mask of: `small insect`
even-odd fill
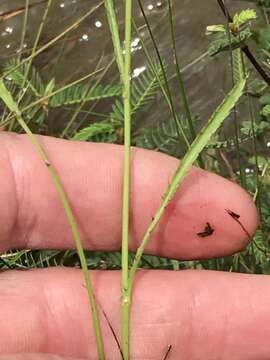
[[[240,215],[233,212],[233,211],[226,209],[225,209],[227,213],[231,216],[233,220],[237,222],[242,229],[243,231],[251,241],[252,238],[251,236],[245,227],[239,219],[240,217]]]
[[[209,223],[210,222],[207,222],[205,228],[203,229],[205,230],[196,234],[201,237],[206,237],[211,236],[214,232],[214,230]]]
[[[240,215],[230,210],[226,209],[227,212],[231,217],[235,219],[239,219],[240,217]]]

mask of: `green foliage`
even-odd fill
[[[247,28],[242,31],[241,31],[237,37],[233,36],[228,37],[227,33],[217,35],[215,40],[211,42],[209,46],[208,51],[209,56],[214,56],[218,54],[223,51],[234,50],[240,47],[241,47],[242,43],[252,37],[253,34],[249,27]]]
[[[238,28],[239,28],[244,25],[245,25],[249,22],[257,19],[257,15],[255,10],[253,9],[244,9],[246,10],[242,10],[239,14],[237,13],[234,15],[233,20],[233,25]]]
[[[117,99],[112,106],[112,110],[107,119],[101,122],[91,124],[78,132],[72,139],[75,140],[88,141],[112,143],[121,143],[123,135],[123,126],[124,114],[123,103]],[[160,66],[155,65],[153,69],[149,69],[132,81],[131,90],[132,95],[131,100],[131,107],[132,115],[136,114],[153,100],[159,90],[159,84],[162,83],[162,71]],[[135,127],[135,122],[133,118],[133,127]]]
[[[160,65],[154,65],[153,69],[149,68],[146,70],[139,76],[133,79],[131,87],[131,111],[133,115],[139,111],[145,106],[149,103],[155,98],[156,94],[159,90],[159,82],[163,83],[162,70]],[[123,102],[119,100],[116,100],[112,107],[112,111],[110,114],[110,119],[117,120],[123,122],[124,116],[124,111]]]
[[[251,21],[257,19],[257,15],[255,10],[253,9],[245,9],[238,14],[238,13],[235,14],[233,18],[233,23],[229,23],[229,27],[234,34],[241,31],[245,25]],[[221,33],[225,35],[227,31],[227,27],[225,25],[219,24],[217,25],[213,25],[207,26],[206,31],[206,35],[211,35],[217,33]]]
[[[115,127],[114,127],[112,122],[102,121],[104,122],[95,123],[91,124],[88,126],[84,128],[77,133],[75,135],[72,139],[72,140],[83,141],[104,142],[109,143],[113,143],[117,141],[118,136]]]
[[[72,105],[78,103],[91,101],[118,96],[121,94],[121,87],[117,85],[98,85],[92,88],[91,89],[88,85],[84,85],[80,83],[69,87],[52,96],[49,103],[50,107],[54,108],[66,105]]]
[[[26,107],[29,109],[24,113],[24,117],[31,123],[39,126],[47,122],[50,109],[78,104],[105,99],[113,97],[120,96],[121,92],[121,86],[117,85],[105,85],[101,84],[96,86],[86,85],[79,83],[74,84],[70,86],[65,86],[62,91],[58,88],[54,78],[50,79],[47,84],[44,83],[39,73],[32,64],[29,68],[27,62],[18,67],[19,63],[18,60],[11,60],[4,65],[3,70],[5,73],[9,73],[5,81],[12,94],[12,96],[20,101],[21,109]],[[117,139],[103,127],[105,136],[110,136],[107,141],[112,142]],[[85,131],[84,135],[80,133],[79,137],[83,138],[87,131]],[[90,133],[89,139],[93,136]],[[34,106],[28,106],[34,103]]]
[[[251,71],[246,62],[243,64],[243,57],[239,48],[248,40],[253,41],[252,50],[267,70],[269,69],[270,47],[270,34],[269,27],[263,24],[265,16],[261,16],[257,29],[251,29],[250,22],[256,19],[256,12],[250,8],[234,15],[232,23],[207,26],[207,32],[214,39],[209,48],[209,54],[212,56],[232,49],[234,83],[244,78],[243,65],[249,74],[249,78],[247,91],[251,96],[254,103],[255,123],[251,121],[250,115],[245,110],[244,117],[239,116],[240,110],[236,112],[239,131],[237,140],[241,147],[240,152],[242,165],[251,167],[252,172],[245,175],[246,188],[254,198],[260,198],[261,227],[255,235],[255,242],[244,251],[236,255],[219,259],[188,262],[183,262],[144,255],[139,267],[158,269],[199,268],[246,272],[270,273],[269,257],[270,235],[270,177],[268,153],[264,145],[269,140],[270,126],[270,94],[265,82],[258,77],[256,71]],[[75,140],[114,143],[123,143],[123,106],[120,85],[101,85],[95,87],[90,83],[79,83],[61,91],[52,74],[48,81],[44,80],[40,72],[32,65],[28,68],[27,64],[23,64],[7,76],[5,82],[15,99],[20,102],[21,108],[37,103],[24,112],[24,117],[35,132],[58,136],[63,130],[65,119],[52,130],[49,123],[50,111],[58,112],[61,107],[70,112],[78,110],[79,117],[71,128],[73,132],[71,138]],[[136,120],[140,114],[156,97],[164,80],[160,65],[155,64],[153,69],[148,67],[140,76],[132,79],[132,119],[133,145],[165,153],[177,157],[184,156],[184,150],[179,143],[176,126],[170,115],[161,122],[137,128]],[[32,267],[42,267],[58,265],[79,266],[78,257],[74,251],[28,251],[11,252],[4,255],[0,267],[4,269],[9,268],[24,269]],[[228,160],[238,180],[239,169],[235,162],[236,152],[236,140],[227,128],[207,142],[205,154],[207,169],[222,173],[221,150],[228,156]],[[119,269],[121,265],[120,253],[87,252],[87,262],[89,267],[95,269]],[[88,110],[80,107],[86,102],[95,100],[100,105],[105,98],[106,110],[102,115],[103,120],[99,123],[97,118],[89,119],[95,110]],[[270,17],[270,0],[253,0],[255,4],[260,7],[262,14]],[[9,72],[18,64],[18,60],[11,60],[4,65],[3,72]],[[189,133],[186,120],[181,113],[176,113],[186,133]],[[253,153],[253,140],[261,151],[259,155]],[[242,104],[248,110],[247,97],[243,97]],[[13,131],[20,131],[16,126],[12,126]],[[228,128],[235,120],[231,117]],[[134,255],[130,254],[130,262],[134,260]],[[258,164],[258,180],[255,178]],[[51,96],[54,91],[59,92]]]
[[[249,3],[252,2],[256,4],[257,8],[259,8],[264,16],[265,14],[270,20],[270,0],[248,0]]]
[[[206,27],[206,35],[211,35],[217,33],[226,33],[226,27],[224,25],[218,24],[220,25],[210,25]]]
[[[262,112],[262,115],[266,117],[270,115],[270,105],[265,105],[262,109],[261,114]]]
[[[233,70],[233,75],[234,83],[238,82],[239,81],[245,77],[244,64],[244,58],[240,49],[237,49],[232,51]]]
[[[253,32],[251,30],[249,25],[250,21],[258,19],[255,10],[251,9],[245,9],[238,14],[237,12],[233,18],[233,22],[228,24],[228,26],[224,25],[215,25],[207,26],[206,31],[207,35],[215,34],[215,40],[212,41],[208,49],[208,52],[211,57],[223,51],[234,50],[238,48],[246,41],[253,36]]]
[[[45,92],[45,87],[43,82],[39,74],[36,69],[33,65],[30,67],[28,75],[26,79],[28,65],[25,63],[10,73],[7,78],[7,81],[15,85],[20,89],[25,88],[32,96],[37,97],[42,96]],[[5,72],[9,72],[13,69],[19,64],[16,59],[12,59],[5,64],[3,70]]]
[[[176,157],[180,156],[179,140],[177,132],[175,123],[173,119],[168,120],[163,122],[157,126],[156,124],[154,127],[145,129],[143,134],[139,136],[135,139],[135,145],[139,147],[145,148],[151,150],[160,151],[172,156]],[[184,121],[183,116],[180,120],[183,125]],[[184,127],[187,129],[187,126]]]

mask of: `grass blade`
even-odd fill
[[[159,221],[166,208],[176,192],[179,186],[195,161],[198,157],[200,153],[207,144],[211,137],[216,131],[227,117],[236,104],[243,93],[246,82],[246,79],[243,79],[233,87],[233,88],[218,107],[205,126],[199,133],[181,162],[171,182],[160,206],[148,228],[138,249],[132,266],[130,271],[130,275],[129,279],[130,283],[130,293],[134,281],[135,275],[137,269],[145,248],[149,241],[152,233]]]
[[[93,325],[95,332],[98,356],[100,360],[104,360],[105,358],[103,341],[101,332],[99,319],[92,283],[88,269],[86,260],[83,249],[79,231],[76,220],[74,216],[66,194],[63,187],[59,176],[55,168],[51,163],[43,146],[39,142],[36,136],[31,131],[23,119],[20,110],[2,80],[0,80],[0,97],[9,110],[14,113],[18,122],[25,131],[47,167],[63,206],[70,226],[80,260],[88,294],[89,301],[92,311]]]

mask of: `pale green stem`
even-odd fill
[[[48,0],[41,22],[39,28],[38,32],[35,39],[34,45],[32,49],[31,55],[35,54],[40,38],[41,35],[45,24],[46,19],[48,15],[49,10],[52,2],[52,0]],[[27,80],[32,62],[33,60],[33,58],[31,58],[27,64],[26,70],[24,75],[24,79],[23,83],[22,88],[24,88],[26,80]]]
[[[263,179],[266,173],[269,166],[268,160],[264,165],[261,175],[261,179]],[[255,192],[253,196],[253,200],[254,204],[256,202],[259,191],[259,185],[257,185]]]
[[[39,104],[45,103],[48,100],[52,97],[73,86],[86,80],[104,70],[104,68],[101,68],[76,80],[46,95],[31,103],[25,107],[21,110],[22,113],[26,111]]]
[[[129,333],[130,311],[130,306],[129,277],[129,221],[130,187],[130,171],[131,149],[130,150],[131,142],[131,40],[132,18],[132,0],[126,0],[125,15],[125,59],[124,63],[123,86],[124,114],[124,168],[123,191],[122,229],[122,348],[124,360],[129,360]]]
[[[115,12],[113,0],[105,0],[105,4],[108,22],[110,27],[114,49],[115,56],[119,71],[120,76],[123,80],[124,70],[124,63],[120,38],[119,33],[118,24]]]
[[[31,103],[22,109],[20,110],[22,114],[33,107],[37,105],[42,104],[46,106],[46,102],[52,97],[73,86],[81,82],[82,82],[91,77],[102,71],[105,68],[101,68],[91,73],[86,75],[81,78],[74,81],[66,85],[61,88],[54,91],[42,97]],[[13,119],[15,115],[14,115],[10,117],[9,121]]]
[[[2,80],[0,80],[0,96],[5,104],[9,109],[10,111],[14,113],[17,120],[20,125],[29,137],[32,143],[37,150],[40,156],[48,170],[51,176],[66,214],[71,231],[76,244],[77,249],[80,260],[85,281],[90,305],[92,310],[92,318],[96,339],[98,355],[100,360],[105,360],[104,348],[99,319],[92,283],[89,271],[87,267],[87,262],[85,257],[80,235],[76,220],[74,216],[62,183],[58,174],[51,162],[47,154],[45,149],[38,140],[38,139],[31,131],[23,119],[21,112]]]
[[[25,3],[25,12],[23,21],[22,32],[20,44],[19,53],[18,59],[20,60],[21,56],[21,53],[23,49],[23,47],[26,31],[28,17],[29,9],[29,0],[26,0]]]
[[[142,47],[145,55],[151,68],[151,69],[156,76],[160,87],[164,97],[168,105],[170,112],[175,115],[174,121],[178,124],[177,127],[179,130],[188,149],[190,146],[190,144],[188,139],[186,135],[180,120],[177,114],[174,110],[172,101],[170,97],[170,92],[168,88],[162,79],[165,80],[166,73],[163,72],[163,76],[159,76],[159,75],[156,70],[150,54],[139,31],[137,26],[136,25],[135,21],[133,21],[133,26],[141,42]]]

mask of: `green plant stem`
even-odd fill
[[[113,0],[105,0],[105,5],[107,16],[108,21],[110,28],[113,43],[114,47],[115,58],[118,66],[120,76],[123,80],[124,72],[124,62],[122,53],[122,49],[120,39],[118,25]]]
[[[48,170],[59,196],[66,214],[77,249],[80,260],[85,281],[90,305],[92,310],[92,317],[96,340],[98,355],[100,360],[105,360],[104,348],[99,319],[90,273],[87,267],[87,262],[85,257],[80,235],[76,220],[74,216],[62,183],[58,174],[51,162],[44,148],[22,118],[22,114],[20,110],[7,89],[2,79],[0,81],[0,96],[2,100],[9,109],[10,111],[14,113],[18,122],[29,137],[32,143],[37,150],[40,156]]]
[[[42,33],[45,23],[49,11],[50,5],[51,7],[52,0],[48,0],[39,28],[37,35],[35,39],[34,46],[33,46],[31,54],[33,55],[36,51],[40,37]],[[32,57],[27,64],[24,76],[24,79],[22,84],[22,88],[19,95],[20,100],[18,103],[21,101],[26,93],[24,90],[28,77],[31,66],[33,59]],[[10,125],[9,127],[9,131],[12,131],[14,124],[15,119],[13,120],[12,120]],[[27,11],[28,13],[28,9],[27,7]]]
[[[61,88],[54,91],[42,97],[31,103],[19,111],[23,114],[23,113],[37,105],[41,104],[45,104],[46,107],[46,102],[53,96],[81,82],[82,82],[91,77],[102,71],[105,68],[101,68],[76,80],[66,85]],[[14,119],[15,115],[14,113],[10,118],[9,121],[11,121]]]
[[[124,360],[129,360],[129,333],[130,309],[131,299],[129,289],[129,217],[130,195],[130,177],[131,143],[131,41],[132,19],[132,0],[125,0],[125,55],[124,62],[123,85],[124,117],[124,167],[123,190],[122,230],[122,348]]]
[[[156,76],[160,87],[164,97],[168,105],[169,109],[172,115],[174,113],[172,105],[173,105],[169,96],[170,96],[170,90],[168,94],[167,89],[169,88],[164,85],[162,79],[157,72],[153,62],[149,53],[140,34],[135,22],[133,20],[133,26],[139,39],[140,39],[144,53],[151,68],[151,69]],[[175,117],[174,122],[179,130],[187,148],[191,147],[190,146],[190,143],[184,131],[183,127],[179,118],[177,114],[175,112]]]
[[[59,89],[57,89],[54,91],[42,97],[31,103],[22,109],[21,112],[23,113],[28,110],[37,105],[40,104],[44,103],[52,97],[61,92],[90,78],[102,71],[105,68],[101,68],[97,70],[84,76],[66,85]]]
[[[171,0],[167,0],[168,2],[168,7],[169,11],[168,15],[169,19],[170,29],[172,43],[173,53],[176,69],[176,73],[178,84],[186,118],[188,123],[192,142],[196,137],[196,133],[194,125],[186,94],[185,85],[182,76],[178,59],[176,48],[175,31],[174,32],[173,16],[172,11]],[[199,164],[201,168],[205,168],[203,160],[201,154],[199,154],[198,160],[198,164]]]
[[[229,114],[232,109],[238,101],[244,90],[246,80],[242,79],[238,84],[237,83],[214,113],[204,128],[199,133],[179,165],[165,195],[164,196],[160,206],[150,224],[136,253],[134,261],[130,270],[129,279],[130,288],[129,290],[131,294],[133,284],[138,266],[145,249],[155,228],[156,227],[169,203],[171,201],[179,186],[202,150],[215,132]]]
[[[50,7],[52,3],[52,0],[48,0],[43,16],[37,33],[34,44],[32,50],[31,55],[35,54],[37,49],[41,34],[42,34],[44,27],[48,14]],[[31,58],[28,62],[26,68],[25,74],[24,77],[24,81],[23,83],[22,88],[24,88],[26,81],[28,77],[33,58]]]
[[[179,130],[179,124],[177,120],[177,116],[175,108],[170,90],[168,81],[166,73],[159,51],[156,41],[145,13],[142,5],[141,0],[138,0],[138,3],[145,22],[150,36],[154,46],[162,71],[164,80],[165,89],[168,95],[169,100],[170,104],[170,108],[172,112],[172,115],[174,120],[178,138],[181,145],[183,136],[184,141],[187,135],[181,136],[180,131],[182,128],[182,133],[184,133],[182,126]]]
[[[21,57],[21,53],[23,49],[23,47],[26,31],[28,18],[29,8],[29,0],[25,0],[25,12],[23,22],[21,38],[20,45],[19,51],[20,50],[18,57],[18,59],[19,61]]]
[[[234,125],[235,141],[237,153],[237,158],[238,166],[240,173],[240,182],[243,187],[244,187],[245,183],[245,174],[244,174],[242,165],[240,159],[240,154],[239,133],[239,128],[237,118],[237,108],[233,109],[233,117],[234,119],[233,123]],[[227,21],[226,25],[226,29],[229,42],[230,50],[230,62],[231,66],[232,86],[236,85],[235,84],[235,80],[234,71],[235,73],[234,66],[234,57],[233,53],[237,55],[237,48],[235,53],[233,49],[232,48],[231,33],[229,25],[229,21]],[[241,71],[239,72],[244,72],[243,66],[243,62],[241,66],[240,64]],[[238,58],[237,65],[238,67],[239,65],[239,60]]]

